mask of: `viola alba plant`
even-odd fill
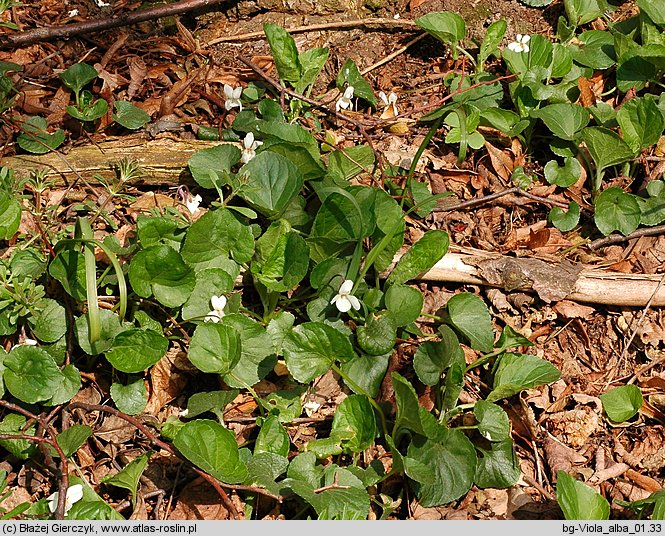
[[[530,49],[529,44],[528,44],[531,38],[529,35],[516,34],[516,40],[508,44],[508,49],[514,52],[519,53],[528,53]]]
[[[255,140],[253,132],[248,132],[243,140],[243,147],[241,157],[241,162],[246,164],[256,156],[256,149],[264,143],[261,141]]]
[[[227,300],[226,296],[219,296],[213,295],[210,300],[210,304],[212,308],[205,318],[205,322],[211,322],[218,323],[225,315],[224,310],[227,304]]]
[[[243,107],[241,102],[241,98],[243,90],[243,88],[241,87],[234,88],[227,84],[224,84],[225,105],[225,109],[228,111],[236,107],[239,108],[239,111],[242,111]]]
[[[391,91],[387,96],[382,90],[379,94],[379,99],[384,103],[385,108],[381,116],[382,119],[389,119],[395,117],[399,114],[398,109],[396,103],[398,99],[397,94]]]
[[[67,488],[65,503],[65,516],[76,502],[80,501],[83,497],[83,486],[80,484],[75,484]],[[48,497],[47,498],[47,503],[49,509],[53,514],[56,510],[59,497],[59,492],[55,492]]]
[[[339,112],[343,109],[346,110],[348,109],[353,110],[352,100],[354,96],[354,92],[355,90],[353,86],[347,86],[342,96],[337,100],[336,105],[336,111]]]
[[[354,296],[351,293],[354,284],[353,280],[346,279],[342,284],[339,289],[337,294],[333,297],[330,303],[335,305],[340,312],[344,313],[348,312],[352,308],[355,310],[359,310],[361,306],[359,300]]]
[[[202,201],[202,197],[198,194],[194,196],[188,192],[186,195],[185,204],[187,208],[191,215],[195,215],[199,211],[199,207]]]

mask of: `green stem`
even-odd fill
[[[107,256],[110,260],[114,268],[118,281],[119,297],[120,309],[119,313],[121,321],[126,315],[128,301],[127,294],[127,285],[122,268],[116,255],[101,241],[94,239],[86,239],[78,238],[60,240],[54,247],[55,252],[65,246],[72,244],[84,244],[93,245],[100,248]]]
[[[474,57],[466,50],[462,47],[456,44],[455,49],[460,52],[464,55],[470,60],[474,67],[474,70],[478,68],[478,65]]]
[[[494,351],[490,353],[486,354],[481,357],[477,359],[466,367],[465,373],[467,373],[474,368],[476,368],[483,365],[493,358],[499,355],[505,351],[505,347]]]
[[[97,287],[96,266],[96,262],[94,254],[94,248],[90,245],[88,241],[93,239],[93,235],[90,223],[87,219],[80,217],[77,222],[78,232],[82,239],[86,241],[83,245],[84,249],[85,272],[86,286],[86,296],[88,304],[89,340],[91,345],[97,342],[101,336],[101,325],[98,301]]]

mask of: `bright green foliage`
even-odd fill
[[[111,396],[117,408],[121,411],[129,415],[137,415],[143,411],[147,403],[147,392],[144,380],[140,377],[130,377],[130,380],[125,384],[117,382],[113,383],[110,388]]]
[[[150,116],[145,112],[133,104],[127,101],[117,101],[115,103],[116,113],[112,115],[113,119],[118,123],[131,130],[135,130],[140,128],[150,121]]]
[[[623,422],[628,420],[637,414],[643,403],[643,397],[639,387],[631,384],[611,389],[600,396],[604,411],[611,420],[615,422]]]
[[[466,26],[463,18],[458,14],[451,12],[433,12],[415,20],[416,24],[438,39],[443,43],[451,47],[451,52],[454,58],[457,58],[458,52],[457,46],[459,41],[464,40],[466,33]]]
[[[157,362],[166,352],[168,348],[168,341],[162,334],[149,330],[129,329],[121,332],[114,338],[110,349],[105,352],[106,359],[117,369],[123,372],[132,373],[142,372]]]
[[[26,151],[36,154],[45,154],[57,148],[64,142],[65,134],[63,130],[58,130],[52,133],[48,132],[46,119],[39,117],[29,117],[22,125],[22,133],[18,136],[17,141],[18,145]]]
[[[610,508],[608,501],[590,487],[578,481],[564,471],[558,471],[556,490],[557,500],[567,520],[606,520],[609,518]]]
[[[495,367],[493,389],[486,399],[490,401],[496,401],[516,394],[523,390],[557,381],[560,377],[560,372],[550,363],[535,356],[524,354],[505,353],[499,359],[498,366]]]
[[[217,422],[204,419],[198,419],[187,423],[180,430],[173,441],[176,448],[190,461],[205,471],[223,482],[230,484],[240,483],[244,481],[247,475],[247,466],[241,458],[234,434]]]
[[[103,478],[102,482],[108,485],[111,485],[129,490],[132,496],[132,503],[135,508],[136,504],[136,495],[140,477],[146,469],[151,453],[146,453],[131,461],[120,471],[115,474]]]
[[[607,235],[616,230],[626,235],[631,233],[638,227],[641,217],[640,207],[636,198],[632,195],[625,192],[619,188],[613,187],[603,191],[596,199],[595,206],[595,222],[598,228],[603,234]]]
[[[201,371],[210,373],[225,374],[231,371],[241,357],[241,341],[239,333],[232,327],[223,324],[207,323],[197,327],[191,340],[189,350],[189,360]]]
[[[90,427],[83,425],[75,425],[59,433],[56,440],[66,457],[71,457],[93,433],[92,429]],[[57,456],[57,451],[53,450],[53,454]]]

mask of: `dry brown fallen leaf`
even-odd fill
[[[169,514],[167,519],[172,521],[179,520],[224,520],[229,519],[229,512],[221,502],[219,496],[209,484],[199,478],[186,485],[182,492],[178,495],[175,508]]]

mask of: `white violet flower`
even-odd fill
[[[307,402],[302,406],[304,411],[308,417],[312,417],[313,413],[314,414],[320,409],[321,405],[317,402],[313,400],[310,400]]]
[[[202,201],[201,195],[192,196],[190,193],[185,201],[185,204],[190,213],[193,215],[199,210],[199,206]]]
[[[336,111],[339,112],[341,108],[345,110],[349,109],[353,109],[351,98],[352,99],[354,95],[354,86],[348,86],[344,92],[343,96],[338,99],[336,103]]]
[[[74,504],[83,498],[83,486],[80,484],[76,484],[71,486],[67,489],[65,503],[65,516],[70,509],[71,509]],[[55,492],[48,497],[47,501],[49,509],[53,514],[56,511],[59,497],[59,493]]]
[[[379,97],[386,107],[386,109],[381,116],[394,117],[398,115],[398,110],[396,104],[397,100],[397,96],[392,90],[388,96],[382,91],[379,93]]]
[[[247,163],[256,156],[256,150],[263,142],[254,139],[254,135],[252,132],[248,132],[245,137],[243,141],[244,149],[243,147],[241,158],[242,163]]]
[[[508,48],[510,50],[517,53],[525,52],[529,52],[529,47],[528,43],[530,40],[530,35],[516,34],[516,41],[509,43]]]
[[[228,111],[237,106],[241,112],[243,108],[240,99],[242,94],[243,88],[241,87],[234,88],[227,84],[224,84],[224,93],[226,98],[225,105],[225,109]]]
[[[70,17],[71,18],[79,15],[79,10],[77,9],[73,9],[68,12],[68,17]]]
[[[227,298],[224,296],[217,296],[213,295],[210,301],[212,309],[204,319],[206,322],[211,321],[217,324],[225,314],[224,311],[227,302]]]
[[[335,304],[339,311],[343,313],[347,312],[352,308],[356,310],[360,310],[360,302],[356,297],[350,294],[353,288],[353,280],[345,280],[342,284],[337,294],[333,298],[330,303]]]

